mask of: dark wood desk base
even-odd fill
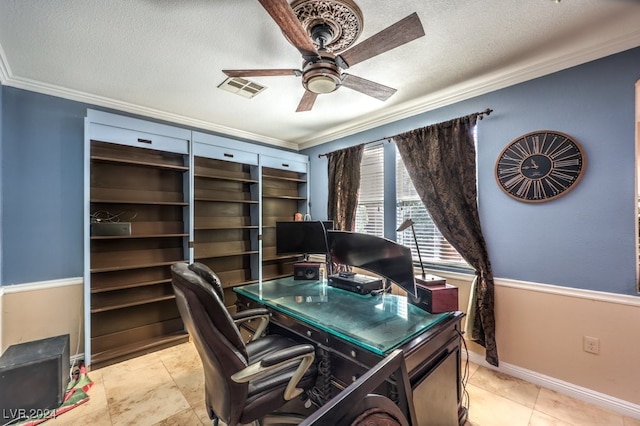
[[[413,394],[413,400],[419,425],[463,425],[467,418],[467,410],[462,404],[461,359],[461,320],[465,314],[461,312],[455,312],[452,316],[410,340],[400,347],[403,351]],[[316,346],[320,376],[316,388],[320,404],[327,401],[383,359],[383,357],[296,319],[272,310],[269,332],[289,334],[297,338],[306,340]],[[262,306],[256,302],[239,295],[237,305],[239,310]],[[393,399],[393,384],[389,383],[386,390],[386,395]]]

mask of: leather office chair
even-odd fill
[[[259,320],[255,330],[250,340],[255,340],[262,336],[268,325],[270,316],[268,309],[264,308],[254,308],[250,309],[246,309],[231,315],[234,322],[238,326],[246,321]],[[211,290],[216,293],[224,305],[224,292],[222,283],[217,274],[210,269],[207,265],[199,262],[194,262],[188,266],[190,270],[194,272],[207,282],[211,286]]]
[[[211,286],[183,262],[172,265],[172,281],[178,307],[182,318],[202,361],[205,378],[205,399],[207,411],[215,426],[219,419],[231,426],[253,422],[279,409],[288,401],[302,394],[313,386],[316,380],[317,370],[314,363],[315,349],[312,345],[299,343],[281,335],[268,335],[245,345],[236,326],[217,293],[211,290]]]

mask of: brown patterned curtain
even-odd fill
[[[407,132],[394,137],[400,154],[417,192],[437,227],[445,238],[476,271],[467,321],[471,329],[471,339],[486,348],[486,361],[498,367],[498,356],[495,338],[494,297],[494,281],[485,241],[481,229],[477,205],[475,150],[473,134],[473,130],[478,114],[468,116]]]
[[[349,231],[355,230],[355,223],[360,181],[360,166],[363,156],[364,144],[360,144],[352,147],[332,152],[327,154],[328,162],[328,218],[334,221],[334,229],[338,230]]]

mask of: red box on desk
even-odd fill
[[[426,281],[416,279],[416,286],[421,307],[432,313],[440,313],[458,310],[458,290],[455,286],[447,284],[445,279],[438,280],[432,279],[433,283]]]

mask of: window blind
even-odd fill
[[[398,226],[407,218],[411,218],[415,223],[414,227],[423,263],[428,263],[459,267],[465,267],[469,266],[459,254],[446,240],[438,230],[419,197],[398,152],[396,151],[396,192],[397,196],[396,219]],[[412,233],[410,229],[397,233],[397,242],[411,248],[414,261],[418,262],[418,255]]]
[[[379,144],[365,147],[361,164],[361,178],[359,190],[359,197],[356,218],[356,232],[365,233],[381,237],[384,235],[384,207],[383,203],[384,197],[384,152],[383,145]]]
[[[425,264],[436,264],[446,266],[469,268],[469,266],[451,245],[446,240],[438,230],[419,197],[413,185],[399,154],[396,148],[396,227],[409,217],[413,219],[422,259]],[[365,147],[361,167],[361,178],[355,231],[369,234],[384,237],[384,149],[383,144]],[[410,248],[415,262],[419,261],[411,229],[397,233],[396,241]]]

